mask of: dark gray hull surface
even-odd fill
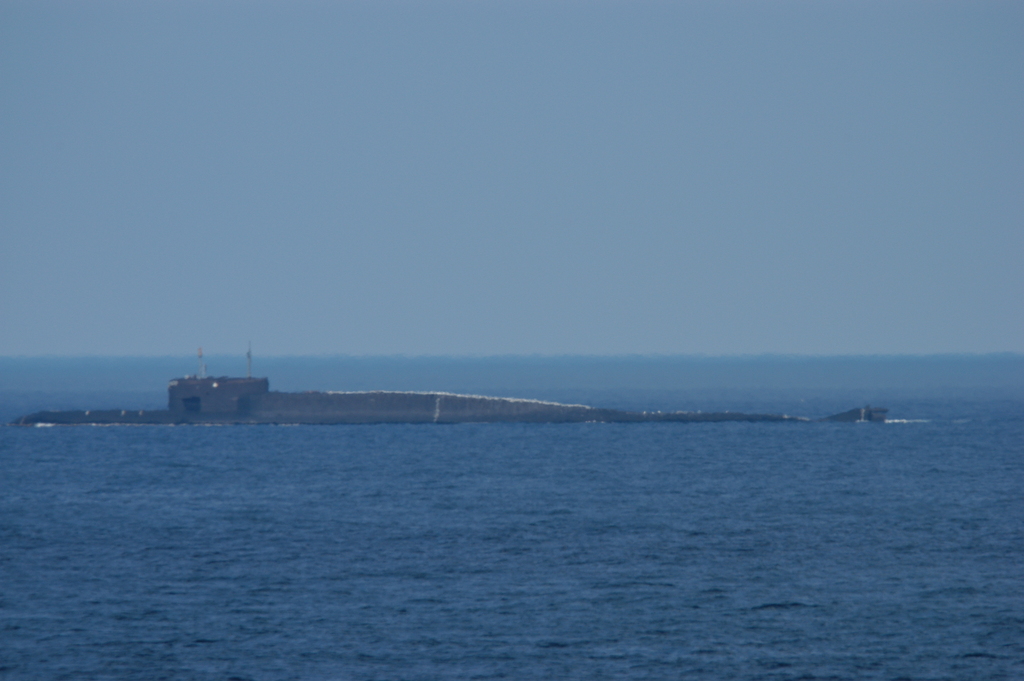
[[[542,423],[631,422],[809,421],[805,418],[773,414],[751,414],[732,412],[634,412],[522,399],[486,397],[443,393],[377,392],[317,392],[295,393],[269,392],[248,396],[234,411],[214,412],[208,411],[166,410],[44,411],[21,417],[13,423],[19,425],[96,425],[255,424],[338,424],[417,423],[524,422]]]

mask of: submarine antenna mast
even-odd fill
[[[206,379],[206,366],[203,360],[203,352],[200,346],[198,349],[198,371],[197,378]]]
[[[251,368],[251,362],[252,358],[251,347],[251,340],[249,343],[248,350],[246,354],[247,364],[247,370],[246,379],[252,379]]]

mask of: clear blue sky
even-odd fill
[[[388,354],[851,353],[1024,352],[1024,2],[613,2],[108,3],[4,2],[0,2],[0,355],[150,355],[242,352],[250,339],[259,354]]]

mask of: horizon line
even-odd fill
[[[392,353],[388,354],[358,354],[338,353],[253,355],[261,359],[335,359],[368,360],[395,359],[408,360],[492,360],[529,359],[534,360],[561,359],[615,360],[634,359],[745,360],[770,359],[788,360],[795,359],[861,359],[1016,358],[1024,359],[1024,351],[988,351],[982,352],[881,353],[743,353],[721,354],[699,353],[616,353],[600,354],[578,353],[429,354]],[[0,355],[0,360],[69,360],[108,359],[129,360],[184,359],[195,360],[196,354],[44,354],[34,355],[22,354]],[[246,353],[219,353],[203,353],[205,358],[245,358]]]

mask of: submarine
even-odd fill
[[[104,410],[42,411],[17,418],[11,425],[35,426],[54,425],[186,425],[431,423],[440,424],[506,422],[528,423],[635,422],[808,422],[809,418],[779,414],[724,412],[637,412],[527,399],[434,392],[371,391],[353,392],[313,391],[295,393],[270,391],[268,378],[209,377],[199,374],[170,380],[168,387],[168,408],[164,410]],[[868,406],[827,417],[819,421],[854,422],[885,422],[887,409]]]

